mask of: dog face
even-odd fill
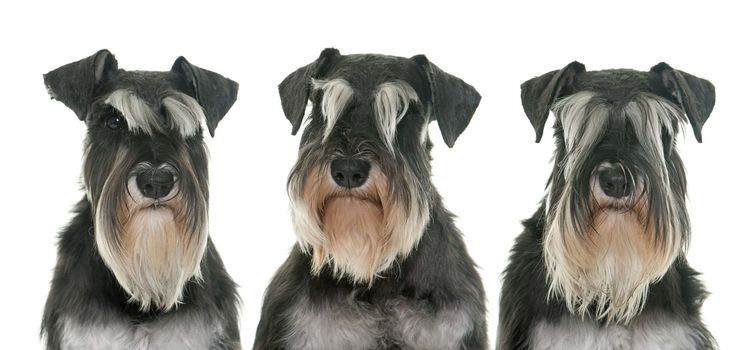
[[[688,120],[701,143],[701,129],[714,105],[714,87],[707,81],[673,69],[665,63],[658,64],[648,72],[628,70],[610,70],[587,72],[582,64],[574,62],[563,69],[529,80],[522,85],[522,102],[539,140],[550,108],[556,116],[555,135],[557,145],[554,168],[546,200],[547,219],[544,242],[545,259],[550,279],[550,292],[564,298],[570,311],[583,315],[593,306],[598,319],[627,322],[643,308],[648,285],[660,279],[683,250],[688,237],[688,217],[685,206],[686,181],[682,162],[675,148],[675,139],[682,125]]]
[[[201,123],[205,121],[212,136],[219,121],[235,101],[238,84],[215,73],[197,67],[180,57],[169,72],[126,71],[119,69],[115,57],[105,49],[90,57],[61,67],[46,74],[44,79],[51,96],[71,108],[87,126],[83,172],[83,180],[88,199],[93,209],[96,245],[103,260],[135,302],[145,311],[153,307],[163,310],[171,309],[180,299],[184,284],[191,278],[200,278],[200,262],[206,247],[208,232],[208,190],[207,151],[203,141]]]
[[[283,109],[293,126],[293,133],[297,132],[303,120],[307,101],[312,101],[312,112],[302,137],[298,160],[289,177],[288,188],[292,204],[294,226],[301,248],[313,254],[313,273],[318,273],[328,263],[337,277],[344,276],[355,282],[371,282],[376,275],[388,268],[397,257],[407,255],[417,243],[427,225],[432,198],[431,193],[429,155],[431,146],[426,128],[431,120],[437,120],[443,136],[450,148],[469,122],[480,98],[475,89],[457,78],[442,71],[423,56],[408,58],[377,55],[341,55],[336,49],[326,49],[316,61],[292,73],[279,86]]]

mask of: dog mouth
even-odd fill
[[[175,195],[168,195],[168,198],[156,199],[147,198],[137,201],[130,197],[131,204],[130,211],[133,212],[153,214],[169,212],[176,213],[179,209],[179,205],[175,199]]]
[[[598,195],[592,192],[590,200],[591,209],[595,212],[611,212],[624,213],[626,212],[643,210],[645,200],[643,195],[638,196],[632,195],[622,198],[610,198],[606,196]]]
[[[356,216],[360,208],[366,208],[362,211],[370,210],[375,213],[384,214],[384,207],[381,200],[377,197],[366,193],[349,190],[345,190],[333,194],[329,196],[323,201],[323,205],[319,209],[318,213],[322,223],[329,219],[328,215]]]
[[[323,208],[327,208],[329,205],[339,203],[337,202],[346,203],[361,203],[372,204],[381,210],[384,208],[380,199],[374,196],[359,193],[350,191],[344,191],[339,193],[334,194],[328,197],[324,202]]]
[[[140,204],[140,208],[143,210],[153,210],[172,209],[171,200],[173,198],[166,200],[150,200]]]

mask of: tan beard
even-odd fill
[[[392,199],[389,193],[387,178],[373,166],[368,181],[361,188],[351,191],[339,188],[322,169],[316,168],[306,177],[302,198],[293,200],[293,212],[294,224],[300,245],[306,251],[312,251],[312,274],[319,274],[325,265],[331,266],[335,277],[348,277],[355,283],[372,283],[375,277],[393,264],[397,257],[405,257],[416,245],[422,235],[428,219],[426,202],[424,209],[419,206],[417,197],[411,199],[411,208],[407,208],[400,202]],[[411,197],[418,194],[411,191]]]
[[[154,307],[161,310],[169,310],[181,301],[184,286],[192,278],[201,279],[200,263],[206,248],[208,233],[206,227],[207,217],[199,218],[200,226],[189,230],[188,220],[180,198],[177,196],[159,205],[143,204],[129,196],[118,206],[115,215],[116,224],[109,226],[110,218],[105,218],[102,210],[98,209],[95,216],[96,242],[99,253],[105,263],[114,274],[118,282],[130,296],[130,301],[137,302],[143,311]]]
[[[656,228],[654,218],[647,216],[647,198],[631,199],[632,203],[623,208],[605,207],[594,201],[591,206],[591,224],[586,228],[587,232],[580,232],[570,224],[560,224],[568,221],[572,214],[564,196],[558,202],[550,225],[545,233],[544,246],[545,258],[550,281],[550,295],[562,295],[571,314],[585,315],[593,304],[596,308],[595,318],[615,322],[628,322],[641,311],[644,305],[649,285],[661,279],[673,263],[681,250],[681,235],[670,231],[661,239],[656,238]]]

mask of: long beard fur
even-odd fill
[[[327,168],[315,167],[305,178],[303,185],[299,188],[296,183],[290,183],[294,226],[300,246],[304,251],[312,254],[312,274],[319,274],[325,265],[331,266],[335,278],[348,277],[354,283],[367,283],[371,285],[376,276],[391,266],[398,257],[404,258],[414,249],[421,237],[428,222],[428,201],[424,198],[418,198],[418,191],[414,189],[406,190],[409,201],[404,202],[398,198],[399,194],[390,189],[388,179],[374,166],[368,180],[360,189],[349,191],[339,188],[329,178]]]
[[[137,302],[141,310],[148,310],[153,307],[159,310],[167,311],[175,306],[181,301],[185,284],[190,280],[201,281],[200,264],[205,251],[208,237],[206,199],[198,190],[193,200],[186,200],[182,192],[177,193],[174,197],[153,207],[151,199],[135,198],[131,194],[136,188],[135,179],[130,179],[127,185],[128,189],[122,189],[109,178],[104,185],[100,200],[95,206],[94,216],[95,238],[98,251],[104,262],[113,273],[119,283],[130,296],[130,302]]]
[[[646,196],[626,199],[626,207],[619,208],[601,207],[595,201],[589,204],[589,224],[582,226],[576,222],[570,205],[572,189],[566,188],[549,215],[548,226],[544,239],[544,257],[547,265],[551,296],[561,296],[571,313],[584,317],[594,307],[596,319],[611,322],[629,323],[632,318],[641,312],[645,302],[649,286],[662,278],[682,250],[682,234],[678,231],[680,223],[670,212],[664,215],[666,222],[659,222],[666,230],[662,234],[658,232],[658,221],[650,213]]]

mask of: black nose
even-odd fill
[[[617,198],[621,198],[629,195],[631,188],[631,184],[627,182],[627,172],[625,168],[618,164],[613,164],[610,166],[602,167],[598,172],[598,180],[603,191],[606,195]]]
[[[166,169],[161,169],[150,169],[136,176],[136,182],[141,193],[146,197],[154,199],[159,199],[170,193],[175,183],[175,178],[172,172]]]
[[[331,162],[331,174],[335,182],[340,186],[350,189],[358,187],[364,184],[368,177],[371,166],[370,162],[358,159],[350,158],[343,159],[337,159]]]

